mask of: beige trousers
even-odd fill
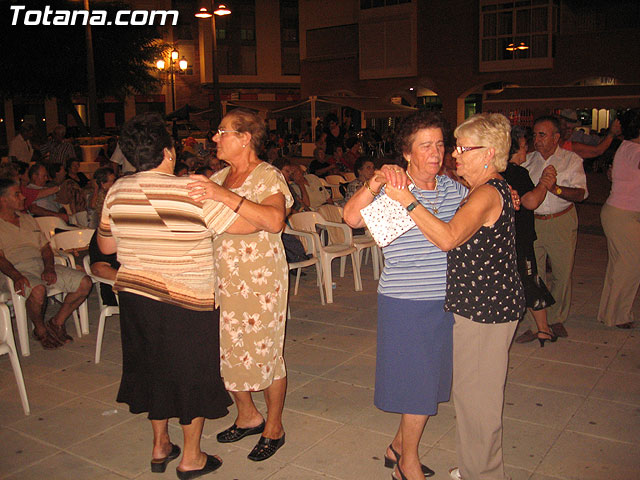
[[[640,212],[624,210],[605,204],[601,211],[601,221],[607,239],[608,253],[608,261],[598,314],[598,320],[608,326],[612,326],[633,321],[632,307],[640,284]]]
[[[502,419],[505,387],[508,363],[508,351],[518,323],[517,321],[494,324],[484,324],[472,321],[467,318],[454,314],[455,323],[453,330],[453,387],[452,392],[456,413],[456,442],[458,465],[463,480],[505,480],[502,446]]]
[[[577,213],[575,207],[560,217],[544,220],[535,219],[535,228],[537,239],[534,243],[538,274],[549,288],[556,302],[547,311],[549,324],[565,322],[569,316],[572,294],[572,273],[574,264],[578,225]],[[546,266],[547,258],[549,258],[552,273],[547,277]],[[538,330],[533,322],[533,332]],[[533,316],[527,315],[533,321]]]

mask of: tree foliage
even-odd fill
[[[57,97],[61,99],[69,99],[76,94],[87,94],[87,64],[85,26],[81,24],[73,26],[39,25],[24,25],[22,14],[17,25],[11,25],[15,12],[9,8],[13,4],[26,5],[26,10],[44,10],[46,4],[53,10],[83,10],[83,2],[62,0],[23,0],[19,2],[0,1],[0,41],[4,57],[0,67],[0,96],[31,98]],[[129,93],[147,93],[159,86],[159,80],[153,72],[155,60],[160,57],[166,46],[161,44],[159,31],[153,26],[92,25],[92,30],[97,93],[99,97],[112,96],[122,98]],[[132,8],[125,4],[92,0],[91,9],[107,10],[109,18],[114,18],[117,10]]]

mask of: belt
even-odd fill
[[[570,206],[563,210],[559,212],[551,214],[542,215],[534,214],[535,219],[540,220],[546,220],[559,217],[569,212],[574,206],[572,203]]]

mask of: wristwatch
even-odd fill
[[[418,201],[415,201],[411,203],[406,207],[407,212],[412,212],[418,205],[419,204]]]
[[[555,192],[554,192],[556,196],[560,196],[562,193],[562,188],[558,186],[556,186]]]

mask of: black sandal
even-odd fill
[[[171,444],[172,447],[170,453],[166,457],[159,459],[151,459],[151,472],[156,473],[161,473],[165,472],[168,463],[176,458],[180,455],[181,451],[180,447],[174,444]]]
[[[221,467],[223,461],[214,456],[207,454],[207,459],[203,468],[196,470],[181,471],[176,468],[176,472],[177,476],[180,480],[188,480],[196,478],[205,475],[214,471]]]
[[[384,466],[387,468],[394,468],[399,461],[402,456],[394,449],[391,443],[388,448],[389,448],[396,458],[396,461],[388,457],[385,452],[384,459]],[[421,463],[421,468],[425,478],[435,475],[435,472],[425,465]],[[400,471],[400,472],[402,476],[402,472]]]
[[[275,454],[279,448],[283,446],[285,442],[285,436],[284,434],[278,439],[271,439],[261,436],[261,437],[256,445],[252,450],[248,456],[249,459],[253,461],[261,461],[265,460],[269,458]]]
[[[42,335],[38,334],[34,328],[33,335],[36,340],[39,341],[43,348],[49,350],[55,349],[62,345],[57,339],[50,334],[48,330]]]
[[[261,424],[255,427],[246,428],[242,428],[238,427],[235,423],[227,429],[219,433],[216,438],[219,443],[230,443],[238,441],[243,438],[249,435],[259,434],[263,432],[266,424],[264,419]]]
[[[67,343],[73,342],[73,338],[69,335],[67,333],[65,325],[60,325],[54,324],[52,320],[44,324],[49,334],[59,341],[63,345]]]

